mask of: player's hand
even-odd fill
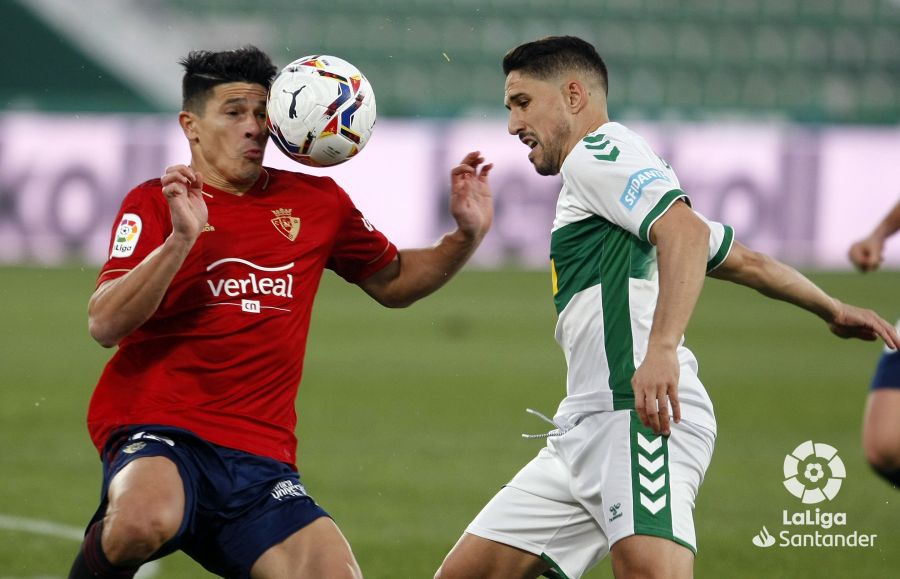
[[[681,422],[680,404],[678,398],[678,385],[680,374],[680,367],[675,349],[650,349],[631,380],[635,398],[635,408],[643,425],[651,428],[657,434],[669,435],[671,432],[669,410],[669,404],[671,404],[674,422]]]
[[[175,165],[167,168],[165,174],[161,177],[162,191],[169,205],[172,220],[173,234],[191,244],[198,238],[207,222],[208,216],[208,210],[202,192],[202,175],[190,167],[183,165]]]
[[[860,271],[867,272],[875,270],[879,267],[883,260],[883,255],[884,241],[874,236],[870,236],[855,243],[850,247],[848,256],[850,260]]]
[[[479,167],[485,160],[478,151],[468,153],[463,159],[460,164],[451,170],[451,191],[450,210],[461,232],[471,239],[480,241],[488,231],[492,223],[493,217],[493,202],[491,190],[488,181],[488,174],[494,165],[490,164]]]
[[[854,338],[871,341],[881,338],[889,348],[896,350],[900,347],[900,338],[895,327],[886,321],[873,311],[837,301],[837,313],[829,325],[830,331],[841,338]]]

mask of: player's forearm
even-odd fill
[[[890,237],[900,229],[900,201],[893,208],[876,227],[871,234],[871,236],[878,239],[883,242]]]
[[[699,221],[689,226],[670,231],[668,235],[657,235],[657,252],[659,283],[659,293],[647,349],[658,348],[673,349],[677,347],[684,333],[702,289],[705,275],[709,229]]]
[[[123,338],[146,322],[157,309],[171,282],[183,263],[194,243],[180,239],[173,235],[149,255],[137,266],[126,274],[102,285],[94,292],[89,303],[89,330],[92,337],[104,347],[111,347],[119,343]]]
[[[753,251],[736,241],[730,254],[720,267],[710,273],[710,276],[747,286],[758,291],[765,296],[792,304],[811,312],[828,322],[832,321],[837,311],[836,301],[810,280],[793,268],[767,255]]]
[[[481,238],[465,234],[458,230],[444,236],[437,244],[429,248],[419,249],[407,249],[399,251],[399,269],[395,277],[380,287],[367,289],[379,302],[388,307],[406,307],[432,293],[448,282],[465,264],[480,244]]]

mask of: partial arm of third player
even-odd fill
[[[867,237],[854,243],[849,250],[849,257],[856,267],[864,272],[873,271],[879,267],[883,259],[883,251],[886,240],[900,229],[900,202],[898,202]]]

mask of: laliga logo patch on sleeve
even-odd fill
[[[131,256],[138,242],[142,228],[142,221],[138,215],[131,213],[126,213],[123,216],[114,234],[114,241],[110,258],[122,258]]]

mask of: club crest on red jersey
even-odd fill
[[[292,209],[286,209],[282,208],[277,210],[272,211],[275,216],[271,221],[277,230],[289,240],[294,241],[299,233],[301,225],[300,218],[291,216]]]

